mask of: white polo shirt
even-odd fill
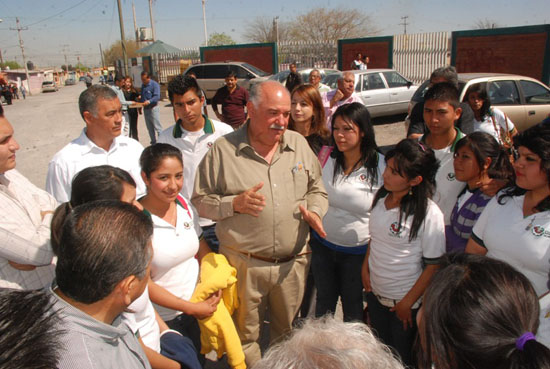
[[[498,201],[498,193],[487,205],[473,228],[472,238],[483,246],[487,248],[487,256],[507,262],[525,275],[531,282],[538,296],[544,294],[548,289],[549,272],[550,268],[550,211],[538,212],[527,217],[523,217],[523,208],[524,196],[509,197],[503,198],[504,204],[500,205]]]
[[[374,293],[389,299],[400,300],[409,292],[422,273],[422,261],[428,264],[438,263],[438,259],[445,253],[445,235],[444,218],[440,209],[432,200],[428,200],[426,215],[423,225],[419,229],[416,239],[409,243],[409,238],[413,217],[409,217],[401,222],[401,228],[399,228],[399,208],[386,209],[383,197],[372,210],[370,221],[370,234],[371,238],[370,245],[369,265],[371,285]]]
[[[478,121],[478,120],[474,118],[474,131],[479,131],[487,133],[491,135],[502,145],[503,143],[502,137],[506,136],[507,132],[511,132],[515,127],[512,121],[500,110],[496,108],[491,108],[492,116],[486,115],[482,121]]]
[[[170,144],[180,149],[182,152],[184,164],[184,184],[180,193],[189,200],[192,196],[196,171],[199,164],[213,144],[218,138],[228,133],[233,132],[233,128],[227,124],[205,117],[205,125],[202,131],[192,132],[183,129],[179,122],[160,133],[158,142]],[[215,223],[209,219],[200,218],[199,221],[201,226],[207,226]]]
[[[134,334],[139,332],[139,336],[145,345],[150,348],[159,353],[161,349],[160,344],[160,328],[156,319],[155,311],[152,303],[151,303],[147,285],[141,296],[136,299],[132,303],[122,315],[122,319],[129,327]]]
[[[443,149],[437,150],[433,150],[436,157],[440,162],[440,167],[436,174],[436,190],[434,194],[433,199],[443,213],[445,218],[445,225],[450,225],[450,217],[458,196],[466,186],[465,182],[458,181],[455,176],[454,165],[454,149],[458,141],[465,136],[461,131],[457,129],[457,134],[455,140],[451,145]],[[426,135],[423,135],[420,139],[420,141],[424,142]]]
[[[199,276],[199,264],[195,257],[199,248],[199,236],[202,232],[200,227],[196,221],[198,217],[195,210],[189,201],[183,199],[189,210],[178,204],[177,211],[176,228],[157,216],[150,213],[154,226],[153,243],[154,254],[151,263],[151,277],[153,281],[179,298],[189,300],[193,293]],[[181,312],[163,307],[155,304],[158,313],[165,321],[169,321],[181,314]]]
[[[46,191],[53,195],[56,199],[60,203],[69,201],[71,192],[71,183],[75,175],[83,169],[90,167],[102,165],[109,165],[126,170],[132,177],[137,185],[136,191],[138,197],[145,195],[146,191],[145,185],[141,177],[141,169],[139,163],[139,158],[143,150],[143,146],[137,141],[128,137],[123,136],[119,136],[115,138],[108,151],[99,147],[86,136],[86,128],[84,128],[80,136],[71,142],[58,152],[53,157],[49,164],[46,182]]]
[[[382,186],[383,180],[382,175],[385,168],[385,162],[383,154],[378,154],[378,180],[370,187],[369,174],[364,166],[345,176],[341,171],[336,177],[336,181],[333,181],[335,158],[329,158],[324,167],[322,176],[329,202],[329,208],[323,219],[323,227],[327,234],[326,240],[339,246],[352,247],[366,245],[369,240],[369,217],[375,193]]]

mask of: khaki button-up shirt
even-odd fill
[[[196,176],[192,202],[201,216],[217,221],[216,233],[221,245],[266,257],[282,258],[300,253],[306,244],[309,232],[309,226],[303,219],[298,206],[303,205],[309,210],[323,217],[328,207],[327,195],[322,181],[320,164],[304,137],[295,132],[286,130],[270,164],[250,146],[247,132],[248,123],[240,129],[218,139],[200,164]],[[258,192],[265,196],[266,205],[258,217],[234,212],[232,202],[236,196],[261,182],[265,183]]]

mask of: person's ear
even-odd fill
[[[482,170],[482,172],[487,171],[490,166],[492,162],[492,158],[491,157],[487,157],[484,162]]]
[[[423,177],[419,175],[409,181],[409,185],[412,187],[419,185],[423,180]]]
[[[147,177],[146,173],[143,171],[141,171],[141,177],[146,186],[149,186],[149,179]]]
[[[460,118],[462,114],[462,108],[459,107],[455,109],[455,123],[459,118],[460,120]]]
[[[125,306],[129,306],[133,301],[133,290],[136,288],[139,281],[136,276],[132,275],[125,278],[119,282],[116,288],[121,297],[123,302]]]
[[[93,121],[94,116],[93,115],[92,113],[88,111],[84,111],[83,114],[83,118],[87,124],[91,124]]]

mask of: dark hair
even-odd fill
[[[228,78],[233,78],[237,79],[237,76],[235,72],[233,71],[229,71],[226,76],[225,78],[227,79]]]
[[[64,333],[59,327],[59,320],[58,311],[53,309],[53,302],[44,290],[31,290],[27,291],[1,288],[0,293],[0,351],[0,369],[45,369],[57,368],[59,359],[59,353],[63,348],[60,344],[60,335]]]
[[[537,155],[541,158],[540,168],[546,175],[548,181],[550,184],[550,125],[541,123],[537,124],[538,125],[533,126],[513,137],[514,145],[516,149],[521,146],[525,147]],[[516,185],[514,185],[498,197],[499,204],[503,204],[506,197],[520,196],[525,194],[527,190],[521,188]],[[538,211],[543,211],[550,210],[550,195],[539,202],[535,207]]]
[[[443,83],[439,83],[434,85],[427,90],[424,97],[424,101],[434,100],[449,103],[455,110],[460,106],[459,99],[459,94],[458,90],[454,85],[450,83],[445,82]]]
[[[2,104],[0,104],[0,118],[3,117],[4,117],[4,110]]]
[[[431,81],[436,78],[443,78],[449,83],[458,88],[458,77],[455,66],[445,66],[447,67],[442,67],[435,69],[432,73],[430,77],[430,81]]]
[[[323,138],[327,138],[331,135],[327,127],[326,128],[325,113],[321,96],[317,88],[309,84],[303,84],[294,88],[291,94],[291,97],[297,94],[303,98],[309,106],[310,105],[313,109],[313,115],[311,123],[310,132],[312,134],[317,134]],[[295,125],[291,114],[289,121],[288,128],[295,131]]]
[[[487,174],[489,178],[505,180],[507,181],[506,187],[511,186],[513,183],[515,174],[507,152],[492,135],[484,132],[474,132],[459,140],[455,145],[454,156],[456,157],[459,149],[463,147],[468,147],[473,153],[476,161],[481,170],[484,167],[486,158],[491,158],[491,162],[487,170]]]
[[[70,298],[80,303],[89,304],[99,301],[110,295],[118,283],[129,276],[135,275],[138,279],[147,278],[146,274],[151,255],[151,237],[153,233],[153,226],[150,218],[134,206],[120,201],[106,200],[101,200],[88,203],[75,207],[68,216],[64,224],[58,252],[59,257],[56,268],[56,279],[59,289]]]
[[[374,129],[371,120],[370,114],[367,108],[361,103],[354,102],[349,104],[341,105],[335,112],[332,117],[332,140],[334,148],[331,155],[335,160],[335,164],[333,176],[333,182],[335,182],[338,172],[344,170],[344,155],[334,143],[334,121],[339,117],[345,121],[356,125],[363,134],[360,144],[361,157],[354,167],[363,166],[367,168],[368,180],[371,187],[378,181],[378,173],[379,149],[376,143]]]
[[[169,157],[176,158],[183,165],[182,153],[179,149],[169,144],[163,143],[156,143],[144,149],[141,155],[139,160],[142,172],[144,172],[148,179],[153,171],[154,172],[161,164],[164,158]]]
[[[201,89],[199,87],[196,79],[187,75],[178,75],[168,83],[168,88],[167,86],[170,101],[173,102],[174,94],[183,95],[189,91],[189,90],[193,90],[198,97],[200,98],[202,95]]]
[[[125,78],[126,77],[121,74],[116,74],[114,80],[115,82],[119,82],[124,80]]]
[[[400,228],[403,220],[412,215],[413,217],[409,238],[409,242],[416,238],[426,216],[429,198],[431,199],[435,191],[435,177],[440,165],[439,160],[436,158],[433,150],[422,143],[412,139],[402,139],[395,147],[386,154],[385,159],[387,163],[392,157],[398,172],[402,177],[412,180],[418,176],[422,176],[422,181],[417,185],[412,187],[410,194],[405,195],[401,200],[400,206],[399,227]],[[391,192],[382,187],[377,192],[373,201],[373,208],[376,206],[377,202]]]
[[[470,93],[477,93],[479,97],[483,102],[482,106],[480,110],[480,115],[483,119],[486,116],[491,114],[491,105],[490,100],[487,93],[486,87],[486,83],[485,82],[481,83],[477,83],[470,86],[466,92],[465,96],[468,101]]]
[[[108,165],[103,165],[99,166],[86,168],[81,171],[73,178],[71,186],[71,200],[62,204],[55,210],[51,224],[51,243],[54,253],[58,255],[59,246],[63,224],[67,216],[74,207],[89,202],[99,200],[120,200],[123,194],[123,183],[136,187],[136,183],[129,173],[122,169]]]
[[[426,369],[434,367],[439,369],[534,368],[550,368],[550,350],[542,344],[534,340],[530,340],[525,343],[522,350],[516,348],[516,340],[526,332],[536,333],[539,325],[539,301],[533,287],[527,278],[507,263],[483,256],[460,253],[447,255],[443,260],[442,268],[434,276],[424,295],[422,319],[419,326],[421,346],[419,350],[419,368]]]
[[[144,70],[145,71],[142,71],[140,75],[143,77],[149,77],[150,79],[150,75],[149,72],[148,72]]]
[[[99,99],[111,100],[117,98],[117,95],[114,90],[107,86],[101,85],[92,85],[81,93],[79,97],[79,110],[83,119],[85,110],[86,111],[90,112],[93,116],[97,116],[97,103]]]

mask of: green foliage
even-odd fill
[[[15,61],[7,61],[3,63],[0,63],[0,67],[3,69],[7,67],[12,70],[15,69],[19,69],[23,68],[20,64]]]
[[[104,51],[104,59],[107,66],[114,66],[117,59],[122,59],[122,46],[120,41],[116,41],[105,50]],[[135,40],[126,40],[125,42],[127,58],[131,58],[139,56],[136,52],[139,49]]]
[[[210,35],[208,42],[208,46],[214,46],[231,45],[235,45],[236,43],[230,36],[222,32],[223,33],[214,33]]]

